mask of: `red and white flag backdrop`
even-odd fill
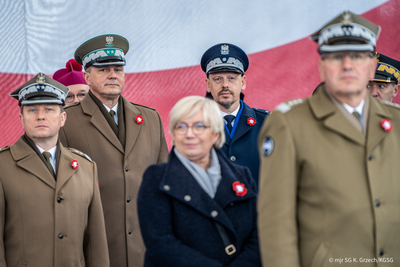
[[[199,1],[177,0],[128,0],[112,1],[90,0],[0,0],[0,147],[14,143],[23,132],[18,116],[19,112],[18,102],[7,95],[39,72],[51,75],[73,57],[75,49],[83,42],[97,35],[112,33],[126,37],[130,43],[130,49],[127,54],[126,83],[123,95],[130,101],[155,108],[161,115],[169,144],[172,137],[168,134],[169,111],[180,98],[189,95],[204,95],[206,91],[204,83],[205,76],[198,63],[205,50],[215,44],[225,42],[236,44],[248,53],[250,61],[247,77],[248,85],[245,91],[245,100],[250,106],[271,110],[283,100],[308,97],[320,82],[317,66],[318,55],[316,44],[308,38],[313,32],[345,10],[360,14],[382,27],[376,51],[399,60],[400,56],[400,24],[398,20],[399,0],[365,0],[361,1],[333,0],[328,1],[314,0],[301,1],[295,0],[270,1],[260,0],[203,0]],[[400,98],[396,98],[395,102],[400,102]]]

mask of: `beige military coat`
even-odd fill
[[[161,162],[166,162],[168,157],[168,150],[165,139],[162,123],[159,115],[154,109],[130,103],[123,97],[126,134],[125,148],[123,147],[107,122],[101,111],[92,98],[88,96],[78,104],[66,108],[67,118],[66,124],[60,131],[60,140],[64,145],[74,147],[88,154],[98,165],[100,187],[105,219],[111,266],[118,267],[139,267],[143,266],[145,248],[140,231],[137,212],[137,197],[143,174],[149,165]],[[143,116],[143,124],[138,124],[135,120],[138,115]]]
[[[312,97],[304,100],[290,101],[281,105],[267,118],[259,137],[259,146],[261,158],[261,169],[258,204],[260,249],[264,266],[284,267],[357,266],[400,266],[400,108],[391,104],[386,104],[368,95],[369,101],[369,110],[366,137],[352,124],[329,98],[324,90],[320,90]],[[381,124],[383,119],[388,119],[392,127],[391,131],[385,131]]]
[[[14,145],[0,150],[0,267],[25,266],[47,266],[62,267],[73,266],[108,267],[109,263],[106,235],[98,184],[96,164],[77,152],[73,149],[69,150],[61,146],[59,164],[56,182],[45,164],[31,147],[20,138]],[[78,168],[74,169],[71,165],[72,160],[77,160]]]

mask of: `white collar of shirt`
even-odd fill
[[[55,157],[57,146],[54,146],[54,147],[48,150],[47,151],[48,152],[51,154],[50,158],[50,162],[53,168],[54,172],[56,172],[56,167],[55,169],[56,164],[56,160]],[[36,145],[39,150],[40,154],[41,153],[45,152],[46,150],[42,149],[40,146]]]
[[[235,120],[238,113],[240,109],[240,103],[238,107],[234,112],[233,112],[230,114],[224,112],[220,110],[221,114],[223,118],[227,115],[234,115],[235,117],[235,118],[232,122],[232,127],[233,125]],[[224,118],[225,123],[227,123],[227,122]]]
[[[103,105],[106,109],[109,114],[110,110],[113,110],[115,112],[114,116],[114,120],[117,125],[118,125],[118,101],[117,104],[112,108],[111,109],[107,106],[103,104]]]
[[[365,102],[364,98],[359,105],[355,108],[352,107],[344,103],[343,104],[344,108],[351,114],[355,111],[359,113],[361,116],[363,113],[363,107]]]

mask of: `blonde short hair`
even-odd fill
[[[173,136],[173,131],[175,126],[179,120],[193,117],[195,115],[200,111],[203,111],[203,115],[204,123],[209,124],[211,129],[214,134],[219,133],[219,137],[215,144],[215,147],[218,148],[222,147],[225,141],[224,127],[224,123],[221,115],[220,110],[216,102],[207,98],[199,96],[188,96],[179,100],[170,111],[169,133]]]

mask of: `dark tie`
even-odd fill
[[[51,171],[51,172],[53,176],[54,177],[55,177],[55,173],[53,168],[50,162],[51,153],[50,155],[50,153],[45,151],[45,152],[42,153],[42,154],[46,160],[46,162]]]
[[[362,123],[360,114],[356,111],[355,110],[352,114],[355,116],[360,123],[362,125],[364,124]]]
[[[115,111],[114,110],[110,110],[109,113],[113,120],[116,125],[114,117],[115,113]]]
[[[232,130],[232,123],[235,118],[235,116],[233,115],[228,115],[224,116],[224,118],[227,122],[227,126],[230,133]]]

